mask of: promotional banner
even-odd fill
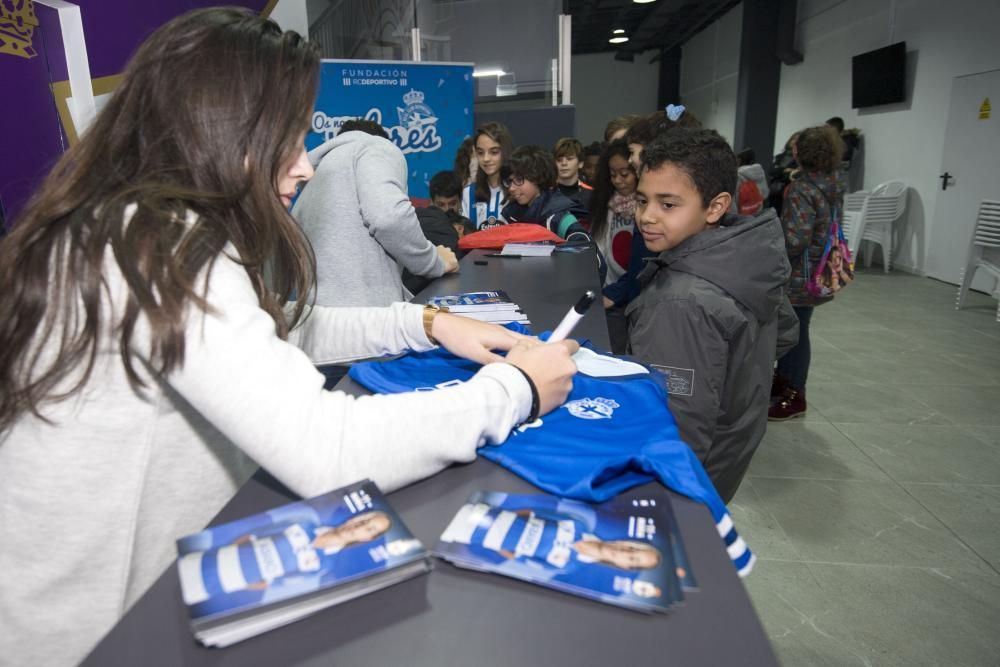
[[[324,60],[322,64],[320,89],[311,129],[306,138],[306,147],[310,150],[335,137],[344,121],[363,117],[381,124],[406,158],[409,172],[408,187],[410,198],[428,198],[428,181],[439,171],[452,169],[458,146],[473,130],[473,64],[425,63],[389,61]]]

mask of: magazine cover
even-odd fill
[[[513,495],[504,493],[480,491],[472,495],[455,516],[442,535],[435,554],[458,566],[492,572],[543,585],[577,595],[641,611],[665,611],[683,598],[670,543],[666,522],[656,506],[634,507],[627,501],[612,501],[598,507],[545,495]]]
[[[365,480],[312,499],[296,502],[178,539],[178,568],[184,602],[188,605],[193,623],[223,617],[309,594],[383,572],[426,557],[428,552],[411,534],[373,482]]]

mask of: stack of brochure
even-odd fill
[[[313,499],[297,502],[203,531],[178,540],[178,567],[183,599],[188,606],[195,639],[208,646],[223,647],[305,617],[317,611],[350,600],[429,571],[431,566],[426,548],[414,538],[373,482],[365,480]]]
[[[557,246],[549,242],[527,242],[525,243],[506,243],[501,252],[502,255],[510,255],[524,257],[547,257],[551,255]]]
[[[642,612],[664,612],[685,599],[683,591],[697,588],[671,507],[665,498],[618,500],[595,506],[545,495],[517,495],[481,491],[472,495],[445,529],[434,554],[459,567],[504,575],[576,595]]]
[[[428,305],[435,305],[450,312],[482,321],[500,324],[515,322],[527,325],[531,323],[526,314],[522,312],[519,306],[511,300],[507,293],[501,290],[476,292],[445,296],[433,297],[428,300]]]

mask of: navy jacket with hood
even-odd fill
[[[765,431],[774,361],[797,342],[798,323],[785,292],[790,270],[781,225],[773,209],[766,209],[755,217],[725,216],[719,225],[710,227],[651,260],[638,278],[643,290],[627,309],[631,353],[638,359],[658,367],[668,375],[669,406],[684,439],[698,455],[721,496],[727,503],[733,496]]]

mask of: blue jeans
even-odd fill
[[[811,348],[809,336],[809,325],[814,309],[811,305],[804,307],[793,307],[799,321],[799,339],[797,344],[778,361],[777,373],[787,381],[791,387],[801,392],[805,391],[811,359]]]

